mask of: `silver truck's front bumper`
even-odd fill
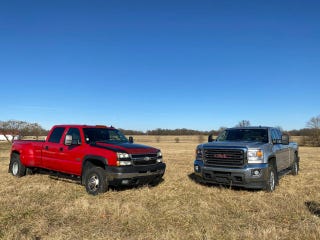
[[[238,186],[247,188],[251,188],[260,189],[265,188],[266,183],[268,178],[268,164],[248,164],[241,168],[226,168],[207,166],[204,165],[203,161],[199,160],[195,160],[194,165],[194,172],[198,177],[200,181],[208,183],[222,184],[225,185]]]

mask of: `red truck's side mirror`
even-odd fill
[[[68,146],[70,146],[72,143],[72,135],[66,135],[64,144]]]

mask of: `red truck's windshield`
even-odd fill
[[[120,131],[116,129],[98,128],[85,128],[83,129],[86,143],[92,144],[93,143],[99,142],[114,143],[126,143],[129,141],[128,140]]]

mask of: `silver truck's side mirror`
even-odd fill
[[[281,141],[282,139],[282,144],[287,145],[289,144],[289,136],[285,134],[284,135],[283,133],[282,137]]]
[[[66,135],[64,144],[68,146],[72,145],[72,135]]]

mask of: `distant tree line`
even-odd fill
[[[47,135],[48,131],[46,130],[37,123],[31,123],[24,121],[12,120],[8,120],[10,121],[0,121],[0,135],[4,136],[8,142],[13,142],[14,138],[13,137],[23,138],[25,136],[33,136],[37,137]]]
[[[12,142],[8,136],[19,136],[21,139],[25,136],[35,136],[37,137],[47,135],[48,131],[43,128],[42,126],[37,123],[31,123],[24,121],[12,120],[7,121],[0,121],[0,135],[2,135],[8,140],[6,141]],[[153,135],[157,136],[172,135],[178,136],[185,135],[208,135],[210,134],[217,135],[227,127],[220,127],[218,130],[204,131],[195,130],[183,128],[175,129],[166,129],[158,128],[154,130],[147,130],[146,132],[134,130],[119,129],[126,135]],[[320,146],[320,114],[319,116],[313,117],[306,123],[306,128],[298,130],[283,131],[292,136],[302,136],[306,138],[305,140],[313,146]],[[251,125],[249,120],[242,120],[234,127],[247,127]],[[277,127],[282,130],[282,127]]]
[[[177,136],[186,135],[207,135],[212,133],[216,133],[218,132],[213,130],[209,131],[203,131],[188,129],[184,128],[178,129],[166,129],[158,128],[154,130],[150,130],[146,131],[146,135],[179,135]]]

